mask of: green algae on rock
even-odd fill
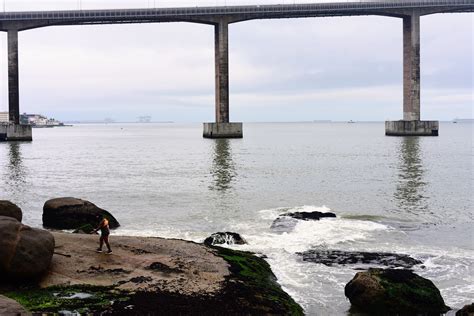
[[[249,252],[238,251],[220,247],[213,247],[217,252],[217,254],[226,260],[230,266],[231,275],[227,279],[228,284],[225,290],[227,295],[240,303],[242,310],[252,314],[269,314],[292,315],[304,315],[303,309],[286,293],[276,281],[277,280],[269,265],[264,259],[260,258]]]
[[[36,286],[28,286],[4,293],[5,296],[15,300],[32,313],[57,313],[60,311],[68,311],[81,313],[91,313],[108,310],[112,304],[118,301],[128,300],[128,293],[124,291],[118,291],[112,287],[95,286],[85,285],[75,285],[71,286],[54,286],[46,288],[40,288]]]
[[[359,272],[355,276],[345,287],[345,294],[349,299],[353,307],[360,311],[372,313],[399,314],[441,314],[446,312],[451,309],[446,306],[440,292],[433,283],[434,282],[417,275],[410,270],[388,269],[377,269],[373,268],[365,272]]]

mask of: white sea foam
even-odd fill
[[[423,261],[423,267],[415,265],[415,272],[433,281],[440,289],[447,304],[454,307],[460,307],[469,302],[474,295],[474,251],[452,247],[448,249],[412,243],[407,234],[388,225],[380,223],[363,216],[324,218],[318,221],[308,221],[298,220],[291,230],[283,233],[270,229],[272,222],[282,214],[290,212],[330,212],[330,207],[307,206],[286,207],[257,211],[254,217],[234,219],[230,219],[222,229],[240,233],[247,241],[248,245],[224,245],[227,247],[264,254],[283,288],[310,313],[317,310],[319,315],[343,314],[351,307],[344,295],[344,286],[356,273],[352,266],[344,266],[330,267],[303,261],[296,253],[316,248],[362,251],[405,253]],[[183,231],[170,226],[157,228],[156,230],[141,230],[122,228],[116,232],[121,235],[146,236],[158,236],[166,238],[179,238],[201,242],[214,231]]]
[[[467,302],[469,297],[474,297],[473,275],[474,251],[467,252],[463,249],[452,248],[445,249],[411,243],[406,233],[374,221],[340,217],[334,218],[324,218],[319,221],[298,221],[293,230],[283,233],[272,232],[269,228],[273,220],[283,213],[290,212],[330,212],[328,207],[302,206],[293,208],[280,208],[260,211],[260,220],[252,223],[238,223],[235,227],[247,240],[250,244],[230,246],[236,249],[252,251],[265,254],[274,272],[283,288],[308,311],[319,310],[318,314],[327,315],[339,314],[348,309],[350,305],[344,295],[344,286],[356,273],[351,266],[328,267],[324,265],[304,262],[295,253],[315,248],[383,252],[405,253],[422,260],[424,267],[415,266],[416,273],[433,280],[440,289],[448,305],[461,306]]]

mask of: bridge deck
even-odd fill
[[[89,24],[138,23],[183,21],[207,23],[212,23],[216,17],[228,16],[234,18],[233,22],[254,19],[288,18],[299,17],[357,15],[394,15],[398,12],[415,9],[428,10],[436,10],[433,12],[474,12],[474,0],[387,0],[385,1],[343,2],[323,3],[235,6],[198,7],[160,8],[134,9],[75,10],[65,11],[53,11],[9,12],[0,13],[0,24],[22,23],[29,22],[29,26],[24,28],[31,28],[57,24],[66,25]]]

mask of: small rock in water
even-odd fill
[[[213,234],[209,237],[204,240],[204,244],[209,246],[213,245],[224,244],[230,244],[228,245],[237,244],[247,244],[247,243],[238,233],[228,232],[218,232]]]
[[[352,251],[330,250],[309,250],[298,254],[302,257],[304,261],[323,264],[327,266],[331,266],[335,264],[341,265],[354,264],[363,264],[378,265],[390,267],[397,267],[410,268],[423,262],[413,258],[406,254],[402,254],[379,252],[362,252]]]
[[[276,219],[275,219],[271,226],[271,229],[277,232],[283,233],[284,232],[291,232],[295,227],[298,221],[299,220],[289,217],[283,216]]]
[[[312,212],[295,212],[282,214],[272,222],[271,229],[277,232],[291,232],[294,228],[298,222],[298,220],[306,220],[304,221],[313,220],[319,220],[322,218],[334,218],[337,216],[333,213],[329,212],[320,212],[316,211]]]
[[[446,306],[442,297],[439,291],[433,283],[429,280],[417,275],[410,270],[390,269],[370,269],[365,272],[358,272],[355,276],[345,287],[345,294],[349,299],[352,305],[359,312],[363,312],[384,315],[390,314],[411,315],[423,314],[434,315],[438,315],[446,313],[450,308]]]
[[[335,218],[336,214],[329,212],[321,212],[316,211],[312,212],[298,212],[288,213],[280,215],[280,217],[284,216],[293,218],[301,220],[319,220],[322,218]]]

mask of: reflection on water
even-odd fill
[[[7,156],[3,165],[4,170],[2,170],[1,174],[5,175],[3,180],[4,192],[6,192],[9,199],[16,199],[16,197],[22,197],[23,192],[26,190],[27,176],[27,171],[24,165],[22,156],[21,149],[22,144],[18,142],[9,142],[11,143],[4,144],[7,150],[6,152]]]
[[[410,213],[418,214],[426,212],[427,207],[426,198],[423,194],[423,189],[426,184],[423,180],[424,172],[422,159],[420,157],[420,137],[402,137],[399,149],[399,170],[397,187],[394,195],[397,201],[399,208]]]
[[[26,171],[23,165],[22,157],[21,152],[21,144],[17,142],[10,142],[9,145],[9,162],[8,166],[9,184],[12,185],[24,184],[26,181]]]
[[[211,186],[209,187],[211,190],[226,191],[231,188],[232,180],[236,177],[235,165],[232,158],[232,152],[230,146],[230,141],[227,139],[216,139],[214,145],[214,156],[212,165],[211,172],[213,179]]]

